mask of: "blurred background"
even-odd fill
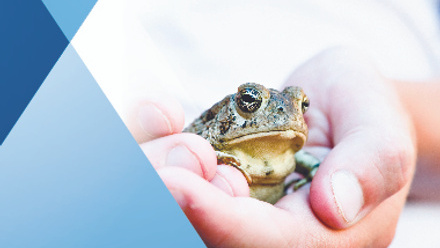
[[[365,51],[381,73],[390,78],[407,81],[422,81],[440,78],[440,27],[439,2],[432,0],[413,0],[355,1],[344,0],[330,1],[319,0],[231,1],[212,1],[131,0],[123,1],[99,1],[72,43],[118,112],[122,114],[128,106],[124,99],[130,97],[171,95],[183,103],[187,124],[204,110],[228,94],[235,92],[237,86],[245,82],[258,82],[274,88],[279,88],[294,69],[319,52],[334,46],[349,46]],[[400,220],[392,247],[440,247],[440,192],[440,179],[426,176],[414,186]]]

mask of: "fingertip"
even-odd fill
[[[205,163],[204,158],[199,156],[198,154],[194,152],[189,148],[187,144],[179,144],[169,149],[167,156],[166,157],[164,166],[180,167],[184,168],[204,177],[206,176],[204,171]]]
[[[151,103],[156,105],[157,108],[162,111],[162,113],[166,116],[170,123],[170,128],[171,134],[177,133],[182,131],[184,124],[184,110],[181,104],[174,98],[167,96],[165,96],[160,98],[150,99]]]
[[[197,212],[196,218],[204,218],[202,213],[196,210],[198,209],[203,210],[202,205],[209,205],[214,204],[213,201],[220,201],[224,203],[227,195],[217,188],[212,185],[207,181],[187,170],[177,167],[164,167],[157,170],[158,174],[181,208],[186,212],[192,216]]]
[[[145,143],[141,145],[143,151],[156,169],[164,167],[179,167],[184,168],[202,177],[207,180],[211,180],[214,176],[216,172],[217,160],[215,152],[209,142],[197,135],[189,133],[180,133],[156,139]]]
[[[160,98],[152,98],[139,100],[132,106],[130,111],[125,118],[125,122],[130,131],[138,143],[142,143],[151,140],[180,132],[183,128],[184,122],[184,111],[181,105],[173,98],[164,96]]]
[[[207,180],[211,180],[214,176],[216,172],[217,168],[217,157],[215,152],[213,148],[209,142],[205,139],[195,134],[189,133],[182,133],[177,135],[185,139],[188,145],[189,150],[198,158],[202,172],[202,177]]]
[[[218,164],[216,174],[210,182],[218,188],[222,190],[226,193],[232,196],[249,196],[249,187],[245,178],[241,172],[234,168],[230,166],[226,165],[219,165]]]
[[[351,172],[344,170],[340,170],[330,174],[329,176],[322,176],[322,174],[315,177],[310,188],[310,203],[314,212],[321,221],[328,226],[335,229],[345,229],[355,224],[363,217],[365,213],[363,210],[365,203],[363,191],[361,185],[356,177]]]

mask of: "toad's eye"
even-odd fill
[[[241,110],[246,113],[252,113],[256,111],[260,108],[262,101],[262,97],[260,92],[254,88],[245,88],[241,90],[236,94],[235,99],[237,104],[240,109]]]
[[[303,114],[306,112],[310,104],[309,99],[308,100],[307,96],[305,96],[301,104],[301,107]]]

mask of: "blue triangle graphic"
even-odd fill
[[[42,0],[65,35],[70,42],[88,15],[95,4],[96,4],[97,0],[74,0],[76,1],[68,0]]]
[[[19,120],[0,150],[0,247],[44,247],[48,248],[99,247],[204,247],[203,243],[136,143],[71,45],[63,54]]]
[[[53,66],[68,44],[68,41],[46,8],[41,1],[29,0],[16,0],[12,1],[2,1],[0,9],[0,29],[2,33],[2,37],[0,41],[0,144],[2,144],[35,93]]]

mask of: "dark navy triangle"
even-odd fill
[[[0,27],[1,32],[0,47],[0,145],[2,144],[20,116],[68,44],[68,41],[42,2],[37,0],[15,0],[13,1],[2,1],[0,5]]]

